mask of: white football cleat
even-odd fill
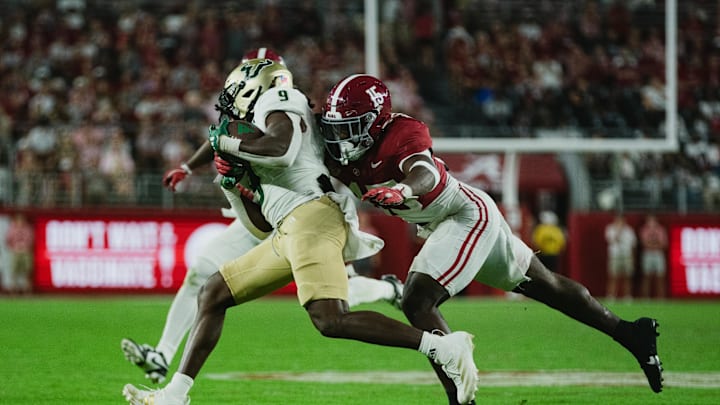
[[[190,398],[186,396],[181,398],[171,396],[165,389],[155,390],[145,390],[137,388],[131,384],[127,384],[123,389],[123,395],[130,405],[190,405]]]
[[[460,404],[467,404],[474,400],[479,380],[478,375],[478,370],[474,362],[473,355],[474,345],[472,340],[473,336],[466,332],[455,332],[439,337],[436,347],[429,357],[437,364],[442,366],[443,371],[454,383],[457,388],[457,399]]]
[[[161,383],[165,380],[168,370],[168,364],[163,354],[151,346],[146,344],[140,345],[128,338],[124,338],[121,342],[121,349],[126,359],[141,368],[145,373],[146,378],[150,379],[154,383]]]

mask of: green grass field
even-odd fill
[[[497,381],[480,385],[477,404],[720,404],[720,302],[688,301],[616,303],[609,306],[627,320],[650,314],[660,321],[659,351],[666,370],[666,388],[659,396],[651,392],[633,358],[609,338],[533,301],[457,298],[444,305],[445,316],[455,329],[467,330],[475,335],[475,358],[482,375],[496,375]],[[242,404],[346,405],[387,404],[447,404],[443,391],[431,378],[427,361],[417,352],[324,338],[313,329],[305,313],[293,299],[270,297],[230,310],[221,341],[195,383],[191,396],[193,405]],[[139,369],[125,361],[118,347],[121,337],[156,344],[172,297],[73,296],[63,297],[0,298],[0,360],[0,404],[123,404],[121,389],[125,383],[148,384]],[[610,372],[622,382],[602,386],[597,379],[568,384],[573,372]],[[385,303],[364,306],[403,320],[401,313]],[[694,380],[711,381],[702,388],[691,384]],[[518,372],[512,378],[492,372]],[[547,382],[525,384],[543,376]],[[354,380],[363,376],[370,381]]]

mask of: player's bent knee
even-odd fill
[[[205,283],[207,281],[207,277],[202,277],[192,269],[189,269],[183,282],[182,288],[196,295],[198,294],[201,288]]]
[[[526,274],[532,280],[521,283],[514,291],[525,295],[536,300],[553,305],[559,303],[558,299],[565,299],[572,296],[574,300],[581,299],[588,302],[592,297],[588,289],[583,285],[565,276],[549,271],[543,266],[536,266],[532,265]]]
[[[568,279],[568,281],[571,285],[568,287],[575,290],[575,294],[586,301],[592,300],[593,298],[588,288],[583,285],[572,280]]]
[[[444,300],[439,300],[432,296],[423,294],[415,293],[417,294],[405,295],[402,305],[403,312],[410,323],[414,326],[424,330],[443,329],[445,323],[438,307]]]
[[[411,272],[406,282],[401,307],[403,312],[410,322],[414,324],[418,321],[436,313],[440,304],[449,298],[447,291],[435,280],[426,274]]]
[[[346,312],[341,304],[340,300],[319,300],[309,303],[306,307],[307,311],[315,328],[325,337],[336,338],[340,338],[345,336],[344,320],[343,316]]]
[[[330,316],[314,322],[316,329],[320,332],[322,336],[332,338],[340,338],[344,336],[342,322],[338,317],[330,318]]]
[[[189,268],[184,280],[184,284],[190,284],[201,288],[209,278],[211,276],[219,271],[218,265],[207,257],[200,256],[194,265]]]
[[[401,306],[403,312],[409,321],[413,323],[420,319],[425,318],[435,310],[435,305],[434,301],[430,300],[426,297],[414,295],[404,295]]]
[[[212,311],[220,309],[222,310],[235,305],[235,303],[231,293],[226,284],[224,278],[218,273],[214,273],[202,287],[198,296],[198,307],[200,311]]]

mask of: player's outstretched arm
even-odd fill
[[[369,190],[361,198],[381,207],[390,208],[402,205],[407,199],[416,198],[429,192],[438,184],[440,175],[434,162],[428,153],[419,153],[409,157],[402,162],[401,169],[406,176],[402,181],[391,187],[380,187]]]
[[[176,189],[177,184],[181,182],[197,168],[202,166],[211,162],[213,158],[213,151],[209,142],[207,141],[200,146],[187,162],[183,163],[180,167],[172,169],[166,172],[163,177],[163,185],[170,190],[174,192]]]

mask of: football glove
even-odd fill
[[[396,207],[404,203],[405,197],[401,189],[385,187],[378,187],[380,188],[371,189],[362,196],[362,200],[366,200],[379,207],[388,208]]]
[[[181,167],[167,171],[164,175],[162,181],[164,186],[170,190],[174,192],[178,183],[182,182],[187,176],[191,174],[188,167],[186,169],[186,165],[181,166]]]
[[[241,120],[237,120],[230,122],[227,118],[223,118],[219,125],[210,125],[208,133],[208,139],[211,146],[216,152],[231,156],[236,157],[240,154],[239,148],[242,141],[241,137],[245,134],[255,134],[258,130],[252,123]],[[230,129],[234,134],[230,135]]]
[[[234,161],[232,162],[223,158],[219,153],[215,153],[214,158],[214,163],[218,173],[224,176],[230,176],[228,177],[236,176],[239,174],[243,174],[244,170],[243,166],[239,164]]]
[[[246,170],[246,166],[242,162],[233,160],[232,162],[225,159],[216,152],[214,159],[215,166],[219,174],[223,176],[221,180],[221,186],[224,188],[229,190],[237,185],[244,175]]]
[[[227,118],[223,118],[219,124],[217,125],[214,124],[210,125],[208,132],[208,140],[210,144],[214,151],[219,152],[223,152],[220,149],[220,145],[221,137],[225,136],[229,136],[228,127],[229,121]]]

